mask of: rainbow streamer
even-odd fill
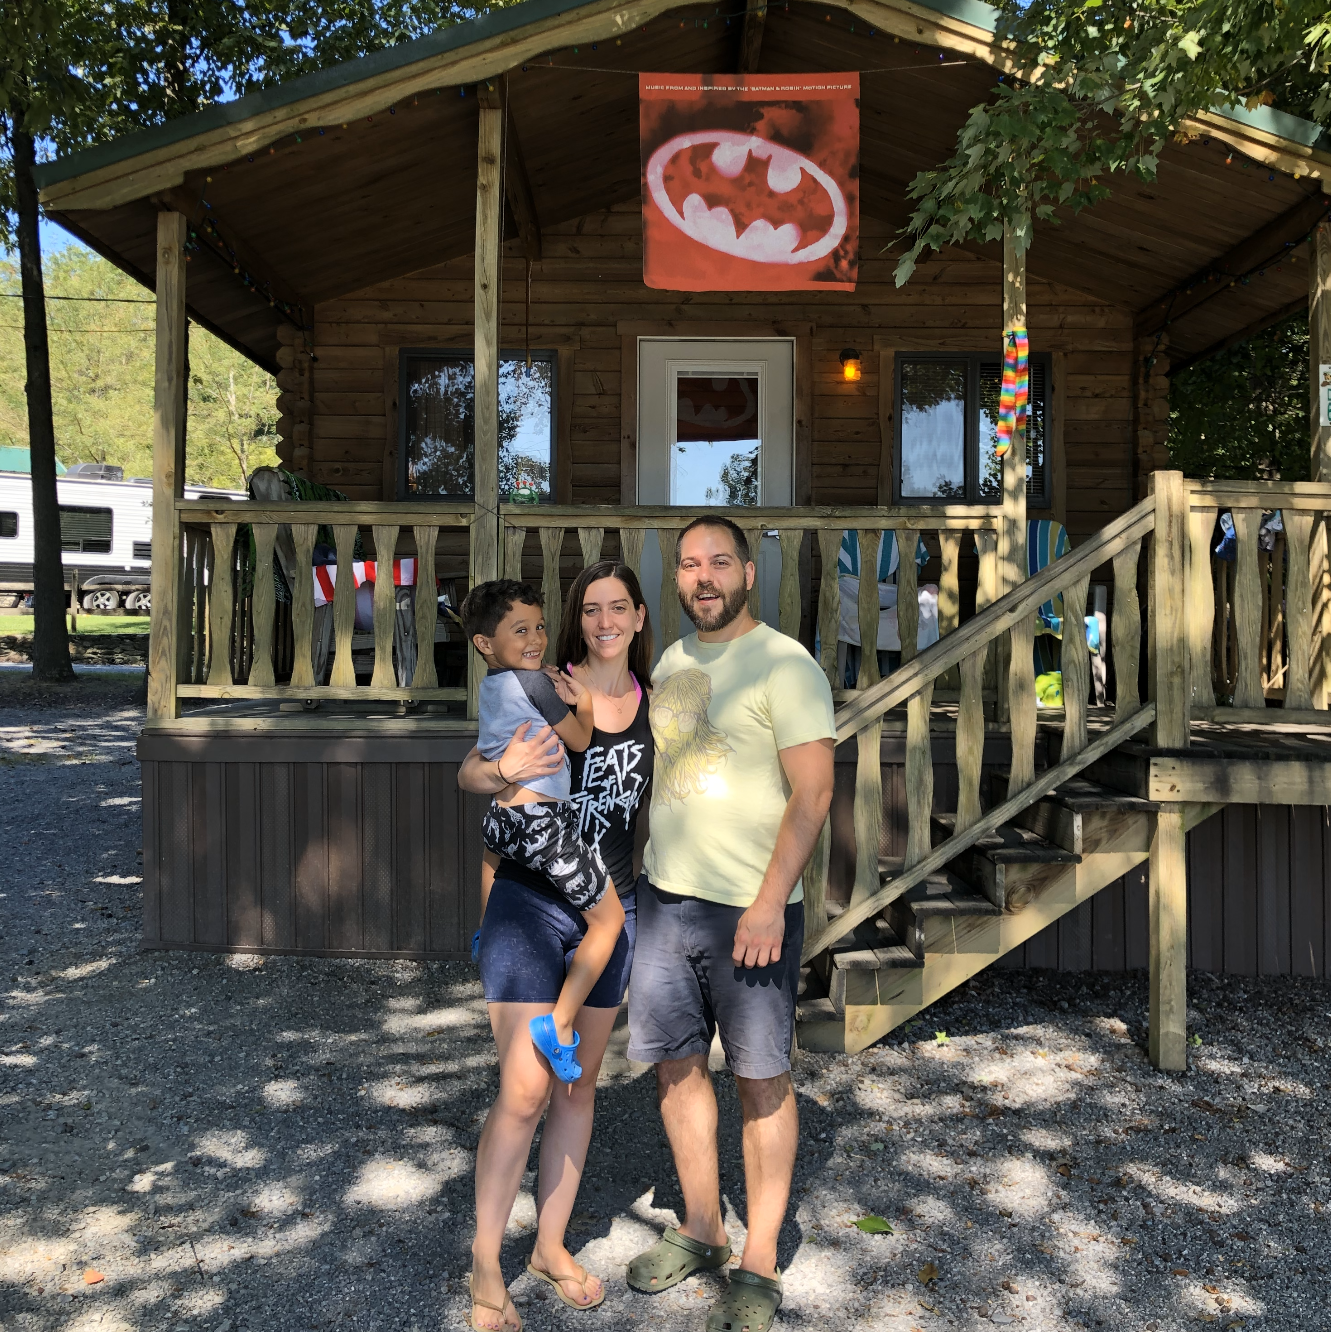
[[[1017,430],[1025,431],[1029,393],[1029,340],[1026,328],[1015,328],[1005,333],[1004,364],[1000,396],[996,454],[1000,459],[1006,454]]]

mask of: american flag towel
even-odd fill
[[[313,566],[315,607],[331,604],[334,598],[338,570],[335,564]],[[398,586],[415,586],[417,559],[405,558],[392,562],[393,583]],[[376,583],[376,561],[356,561],[352,566],[354,584],[357,588],[365,582]]]

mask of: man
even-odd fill
[[[667,649],[654,675],[650,717],[656,750],[650,834],[638,896],[638,932],[630,990],[630,1059],[656,1064],[659,1103],[684,1197],[684,1222],[629,1266],[628,1284],[645,1293],[665,1290],[700,1268],[723,1268],[732,1257],[721,1217],[717,1147],[717,1104],[708,1071],[708,1054],[716,1028],[742,1104],[748,1231],[741,1263],[708,1318],[708,1330],[767,1332],[782,1302],[776,1245],[789,1197],[799,1127],[789,1068],[804,925],[801,877],[832,801],[834,729],[831,689],[803,646],[753,619],[746,602],[756,573],[744,533],[729,520],[704,516],[683,529],[675,546],[678,599],[698,631]]]

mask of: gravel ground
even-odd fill
[[[477,981],[470,966],[140,953],[136,682],[103,678],[67,694],[0,679],[0,1323],[12,1330],[231,1332],[347,1326],[408,1332],[465,1327],[471,1161],[497,1075]],[[1323,1332],[1330,1324],[1327,1154],[1331,989],[1323,981],[1192,977],[1193,1070],[1187,1076],[1157,1076],[1144,1058],[1145,977],[991,972],[862,1057],[799,1056],[796,1071],[802,1128],[795,1200],[782,1242],[786,1328],[880,1328],[1181,1329],[1201,1324]],[[651,1299],[627,1291],[623,1265],[671,1219],[679,1198],[648,1079],[621,1067],[605,1076],[589,1168],[570,1246],[609,1282],[607,1304],[594,1316],[563,1309],[523,1273],[535,1212],[524,1192],[509,1231],[506,1266],[529,1327],[701,1329],[719,1280],[702,1276]],[[742,1237],[744,1205],[733,1083],[721,1073],[724,1193],[732,1234]],[[855,1220],[884,1217],[892,1233],[862,1233]]]

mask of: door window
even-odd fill
[[[760,502],[762,447],[760,416],[760,379],[756,376],[709,376],[678,374],[675,384],[676,440],[672,450],[670,483],[671,503],[680,505],[757,506]]]

